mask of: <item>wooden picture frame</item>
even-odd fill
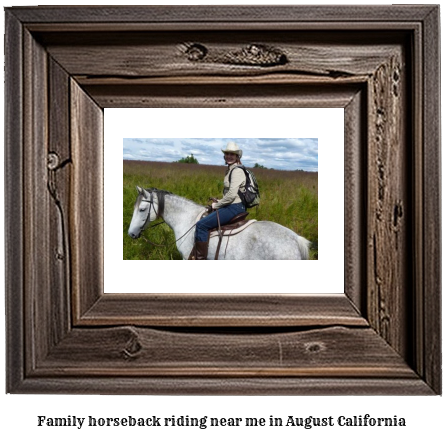
[[[440,211],[439,6],[420,6],[160,7],[6,7],[5,136],[7,355],[7,393],[281,394],[441,394]],[[271,293],[267,295],[131,295],[103,294],[103,107],[172,107],[345,107],[345,293],[320,296]]]

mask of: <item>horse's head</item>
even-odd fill
[[[134,207],[133,216],[128,231],[129,236],[134,239],[139,238],[142,232],[152,221],[156,220],[159,215],[158,197],[155,189],[147,190],[137,186],[138,195]]]

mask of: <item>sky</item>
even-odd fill
[[[220,149],[224,149],[229,141],[234,141],[243,150],[242,163],[247,167],[254,167],[255,163],[277,170],[293,170],[318,171],[318,138],[312,138],[123,138],[123,160],[138,160],[172,162],[193,154],[200,164],[215,165],[224,165],[223,155]]]

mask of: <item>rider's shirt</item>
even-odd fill
[[[246,177],[244,171],[241,169],[236,169],[238,164],[234,163],[228,167],[224,180],[224,197],[215,204],[215,208],[218,209],[224,206],[232,204],[240,203],[242,202],[238,194],[239,188],[243,193],[246,182]],[[231,173],[231,183],[229,183],[229,176]]]

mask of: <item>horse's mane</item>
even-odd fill
[[[183,197],[180,196],[168,191],[155,188],[147,188],[149,189],[144,189],[149,192],[153,192],[157,195],[158,199],[159,207],[159,214],[162,215],[163,211],[165,196],[168,195],[176,196],[177,197],[187,201],[197,207],[202,207],[201,205],[187,198]]]
[[[158,215],[161,216],[163,215],[165,196],[167,195],[171,195],[172,193],[165,190],[161,190],[154,188],[149,188],[144,190],[150,193],[153,192],[157,195],[159,208]]]

